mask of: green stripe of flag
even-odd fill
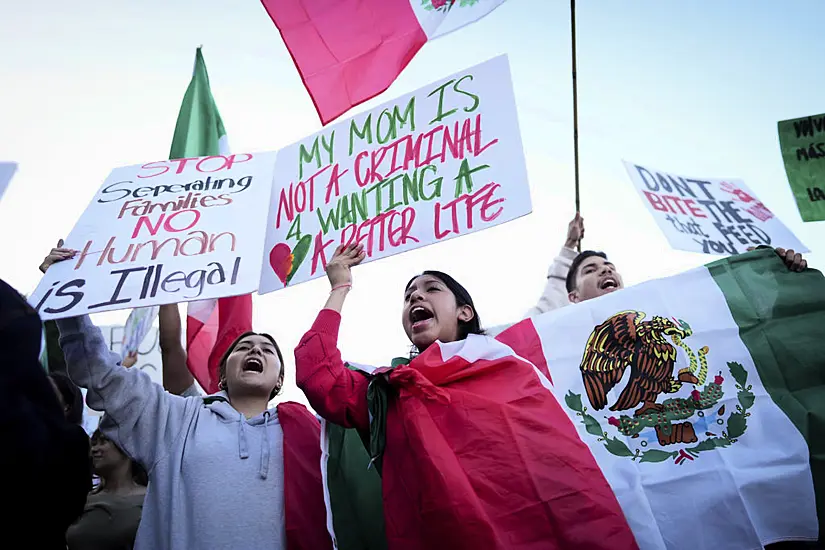
[[[332,516],[334,535],[338,550],[385,550],[387,546],[384,525],[381,479],[374,467],[367,468],[369,457],[363,442],[356,430],[349,430],[324,421],[325,450],[329,453],[326,462],[326,486]]]
[[[184,97],[178,117],[169,157],[171,159],[216,155],[221,153],[221,147],[220,140],[226,136],[226,132],[210,88],[208,74],[200,46],[196,52],[196,57],[193,75]]]
[[[707,268],[724,294],[733,317],[740,329],[740,336],[750,353],[765,388],[775,403],[788,417],[804,437],[808,445],[820,526],[825,524],[825,438],[825,361],[822,351],[825,340],[825,278],[816,270],[807,270],[802,273],[791,272],[779,262],[773,250],[761,250],[751,254],[731,257],[709,264]]]

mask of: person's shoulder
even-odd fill
[[[194,397],[199,398],[206,397],[201,392],[195,382],[193,384],[183,391],[179,396],[185,398]]]
[[[98,490],[97,488],[91,490],[88,494],[86,501],[86,507],[88,507],[95,504],[106,500],[106,493]]]

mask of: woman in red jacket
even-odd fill
[[[625,550],[637,545],[615,497],[586,445],[580,440],[572,423],[547,388],[546,364],[540,369],[534,346],[527,345],[532,330],[534,344],[538,341],[530,320],[515,325],[494,339],[484,335],[470,294],[449,275],[431,270],[413,278],[405,287],[402,326],[419,355],[391,369],[376,369],[369,375],[349,369],[342,360],[336,343],[343,304],[352,285],[351,268],[365,258],[362,246],[339,247],[326,269],[332,289],[325,306],[295,350],[297,382],[317,412],[330,422],[360,431],[382,476],[383,505],[387,542],[390,550],[449,548],[453,550],[544,550],[560,548]]]

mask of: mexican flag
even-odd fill
[[[218,299],[189,302],[187,310],[187,366],[200,385],[210,394],[218,391],[218,369],[220,360],[227,347],[241,334],[252,329],[252,301],[251,294]],[[198,48],[192,78],[186,92],[179,112],[169,157],[171,159],[217,155],[230,153],[225,129],[211,92],[206,66],[200,48]]]
[[[486,15],[502,4],[502,0],[262,0],[263,5],[278,29],[295,63],[323,124],[330,122],[351,108],[385,91],[427,41],[437,38],[475,21]]]
[[[789,272],[772,250],[759,250],[522,321],[493,338],[472,336],[463,342],[434,345],[409,363],[376,377],[382,370],[350,365],[375,375],[369,389],[371,434],[363,434],[323,421],[321,444],[329,529],[340,550],[409,548],[398,527],[410,522],[388,506],[393,500],[387,484],[415,499],[427,487],[458,479],[448,500],[469,503],[483,511],[454,526],[456,535],[441,533],[443,548],[460,549],[475,532],[488,532],[489,548],[632,548],[653,549],[754,549],[783,540],[817,540],[825,506],[825,281],[819,271]],[[627,522],[606,521],[607,500],[564,523],[559,521],[607,485]],[[529,417],[537,382],[554,398],[544,406],[546,417]],[[508,529],[510,519],[535,504],[539,520]],[[582,477],[587,458],[577,455],[572,439],[584,443],[597,468]],[[437,475],[415,477],[427,468],[406,462],[404,456],[440,466]],[[389,460],[405,461],[410,472],[390,472]],[[570,462],[558,461],[562,447],[570,448]],[[488,451],[509,445],[510,451],[499,456]],[[505,385],[494,365],[506,366]],[[522,487],[523,471],[535,484]],[[482,397],[497,405],[479,409]],[[392,448],[403,435],[406,449]],[[400,410],[401,406],[414,408],[415,416]],[[543,418],[551,418],[553,434],[548,430]],[[404,384],[413,375],[417,385]]]

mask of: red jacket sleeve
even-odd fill
[[[322,309],[318,315],[310,330],[304,335],[295,350],[296,375],[298,387],[304,392],[313,408],[323,417],[346,428],[354,428],[365,431],[369,429],[369,416],[367,402],[367,389],[369,381],[364,374],[348,369],[344,364],[337,346],[337,340],[341,317],[339,313],[328,309]]]

